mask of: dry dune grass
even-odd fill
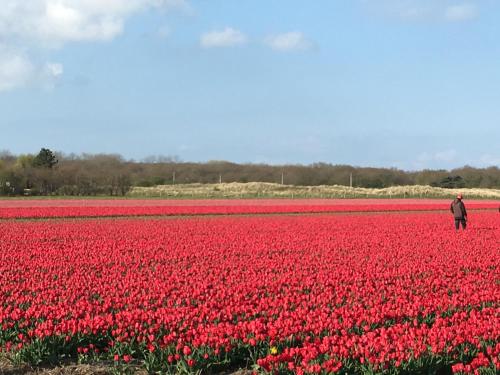
[[[458,193],[463,194],[465,198],[486,199],[500,199],[500,189],[447,189],[428,186],[396,186],[378,189],[362,188],[353,188],[338,185],[306,186],[297,186],[255,182],[245,183],[235,183],[207,184],[160,185],[153,187],[134,187],[128,196],[145,197],[188,198],[452,198]]]

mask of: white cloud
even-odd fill
[[[34,73],[34,68],[30,61],[23,56],[0,50],[0,92],[5,91],[24,86],[30,81]]]
[[[31,62],[29,57],[37,54],[41,49],[54,48],[61,48],[69,42],[108,41],[123,33],[125,21],[134,14],[149,9],[161,9],[180,8],[186,10],[190,10],[187,0],[28,0],[1,0],[0,15],[0,90],[4,91],[24,86],[30,83],[48,79],[52,81],[60,77],[63,73],[63,66],[57,63],[35,64]]]
[[[59,46],[64,43],[78,41],[103,41],[112,39],[122,33],[125,20],[134,13],[156,7],[179,7],[186,6],[186,2],[182,0],[32,0],[28,1],[22,0],[3,0],[7,2],[0,7],[0,36],[27,39],[43,43],[50,46]]]
[[[449,21],[465,21],[470,20],[475,18],[479,15],[479,11],[477,7],[473,4],[462,4],[456,5],[448,6],[445,11],[445,19]]]
[[[62,75],[64,70],[63,65],[59,63],[48,62],[43,66],[38,66],[34,64],[27,58],[21,54],[17,54],[13,52],[0,49],[0,92],[7,91],[17,88],[33,85],[49,89],[53,88]]]
[[[274,50],[279,51],[287,52],[288,51],[303,51],[311,49],[313,47],[313,43],[306,38],[303,33],[295,31],[271,36],[269,36],[265,39],[265,43]]]
[[[242,45],[247,43],[247,37],[243,33],[230,27],[226,27],[223,31],[214,31],[205,33],[201,35],[200,41],[200,45],[204,48],[227,47],[237,46]]]

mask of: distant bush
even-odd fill
[[[436,183],[432,183],[431,186],[444,188],[451,189],[462,188],[466,187],[466,184],[464,180],[461,176],[448,176]]]

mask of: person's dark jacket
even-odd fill
[[[466,209],[464,204],[461,200],[457,199],[455,199],[451,204],[450,209],[453,214],[455,219],[462,219],[467,218],[467,214]]]

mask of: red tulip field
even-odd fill
[[[448,209],[450,202],[445,200],[431,199],[282,199],[198,200],[140,200],[136,199],[124,200],[108,200],[104,199],[88,200],[25,200],[14,199],[10,200],[0,200],[0,218],[29,218],[102,217],[129,216],[162,216],[195,215],[259,214],[292,213],[306,213],[396,211],[428,211]],[[492,209],[500,206],[497,201],[489,200],[469,201],[468,207],[475,209]]]
[[[142,205],[109,201],[104,204],[87,207],[61,203],[31,205],[0,202],[0,349],[11,357],[34,365],[72,360],[84,362],[101,361],[125,372],[129,368],[142,368],[151,373],[221,373],[244,367],[256,373],[303,374],[382,374],[445,373],[496,374],[500,372],[500,216],[494,202],[468,202],[470,224],[465,231],[455,231],[451,214],[435,210],[448,210],[449,202],[380,203],[375,208],[374,202],[347,203],[301,202],[295,205],[283,203],[218,203],[160,204]],[[190,214],[184,217],[129,217],[68,219],[74,216],[111,216],[130,216]],[[278,215],[289,212],[307,212],[354,211],[349,215],[334,214]],[[243,213],[247,215],[200,216],[199,213]],[[34,220],[25,219],[65,215],[69,218]],[[416,205],[427,212],[410,212]],[[276,215],[248,215],[272,212]]]

